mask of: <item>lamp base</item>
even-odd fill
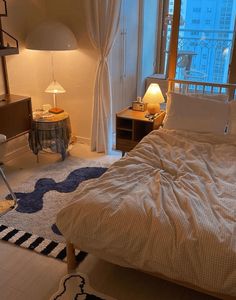
[[[49,112],[55,114],[59,114],[63,112],[64,112],[64,110],[60,108],[56,107],[54,107],[50,109]]]
[[[155,114],[160,113],[160,104],[158,103],[151,103],[153,102],[147,104],[147,110],[150,115],[154,115]]]

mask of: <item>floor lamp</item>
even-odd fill
[[[31,31],[28,35],[26,39],[26,48],[32,50],[51,51],[52,81],[47,88],[45,92],[53,94],[54,106],[50,111],[52,113],[60,113],[64,111],[57,107],[56,98],[56,94],[61,93],[65,93],[65,89],[55,80],[54,68],[53,51],[63,51],[74,50],[78,48],[76,39],[73,33],[67,26],[62,23],[55,21],[47,21],[40,24]]]

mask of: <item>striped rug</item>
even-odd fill
[[[4,241],[9,242],[18,246],[31,250],[35,251],[40,254],[58,259],[62,261],[66,261],[66,248],[65,243],[56,242],[24,231],[15,229],[11,227],[8,227],[4,225],[0,225],[0,239]],[[76,255],[77,261],[83,260],[87,254],[82,251],[76,250]]]

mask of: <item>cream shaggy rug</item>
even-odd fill
[[[0,217],[0,239],[13,243],[19,246],[33,250],[43,254],[55,257],[64,260],[65,258],[65,241],[63,237],[60,233],[55,223],[57,213],[64,207],[72,203],[75,199],[78,188],[92,178],[96,178],[102,175],[111,164],[119,158],[111,155],[94,160],[79,159],[74,157],[69,157],[65,161],[56,163],[44,168],[17,186],[12,187],[18,199],[18,203],[15,208]]]

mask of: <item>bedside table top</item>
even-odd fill
[[[133,108],[127,108],[117,113],[116,116],[118,117],[130,119],[142,121],[152,123],[158,118],[162,115],[165,114],[165,111],[161,111],[157,116],[155,119],[151,119],[151,120],[145,117],[148,113],[147,111],[141,112],[143,111],[135,111],[131,109]]]
[[[63,112],[59,114],[54,114],[50,113],[47,115],[43,115],[39,117],[35,117],[34,115],[33,120],[35,122],[40,122],[44,123],[57,122],[61,121],[69,117],[69,114],[67,112]]]

